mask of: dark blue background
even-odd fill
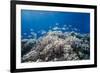
[[[67,28],[68,27],[70,29],[66,29],[65,31],[62,32],[66,32],[69,31],[67,32],[74,31],[71,29],[75,28],[79,30],[75,31],[76,32],[83,34],[84,33],[90,33],[90,14],[88,13],[84,13],[80,12],[82,13],[77,12],[79,13],[75,12],[63,12],[49,11],[45,11],[29,10],[21,10],[21,33],[22,37],[27,38],[27,36],[31,35],[30,32],[34,32],[37,33],[38,37],[40,36],[40,33],[37,32],[43,30],[47,31],[52,29],[50,28],[56,27],[54,26],[63,27],[65,24]],[[58,24],[60,25],[55,25]]]

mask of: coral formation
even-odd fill
[[[21,49],[22,47],[21,54],[22,60],[20,61],[25,62],[41,62],[56,61],[61,61],[76,60],[85,60],[90,58],[90,38],[89,34],[82,34],[73,32],[69,32],[53,31],[47,31],[49,32],[45,33],[45,35],[37,39],[22,39],[21,43],[22,43]]]

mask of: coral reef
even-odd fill
[[[21,49],[22,47],[21,54],[22,60],[20,61],[25,62],[41,62],[56,61],[61,61],[76,60],[85,60],[90,58],[90,38],[89,34],[83,34],[72,32],[68,32],[54,31],[50,31],[46,33],[45,34],[45,35],[37,39],[22,39],[21,43],[22,43]]]

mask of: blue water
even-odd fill
[[[68,32],[74,31],[78,33],[84,34],[85,33],[90,33],[90,15],[89,13],[69,12],[61,12],[51,11],[47,11],[31,10],[21,10],[21,34],[22,38],[32,38],[32,34],[36,34],[38,38],[39,37],[42,36],[42,35],[51,30],[53,31],[57,31]]]

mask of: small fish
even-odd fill
[[[23,35],[27,35],[27,33],[23,33]]]
[[[56,25],[59,25],[59,23],[56,23]]]
[[[30,31],[33,31],[33,29],[30,29]]]
[[[31,38],[33,36],[29,35],[28,34],[28,38]]]
[[[66,30],[67,29],[63,27],[62,30]]]
[[[43,30],[42,29],[41,34],[45,34],[46,32],[47,31]]]
[[[59,30],[61,28],[58,27],[54,27],[53,30]]]

